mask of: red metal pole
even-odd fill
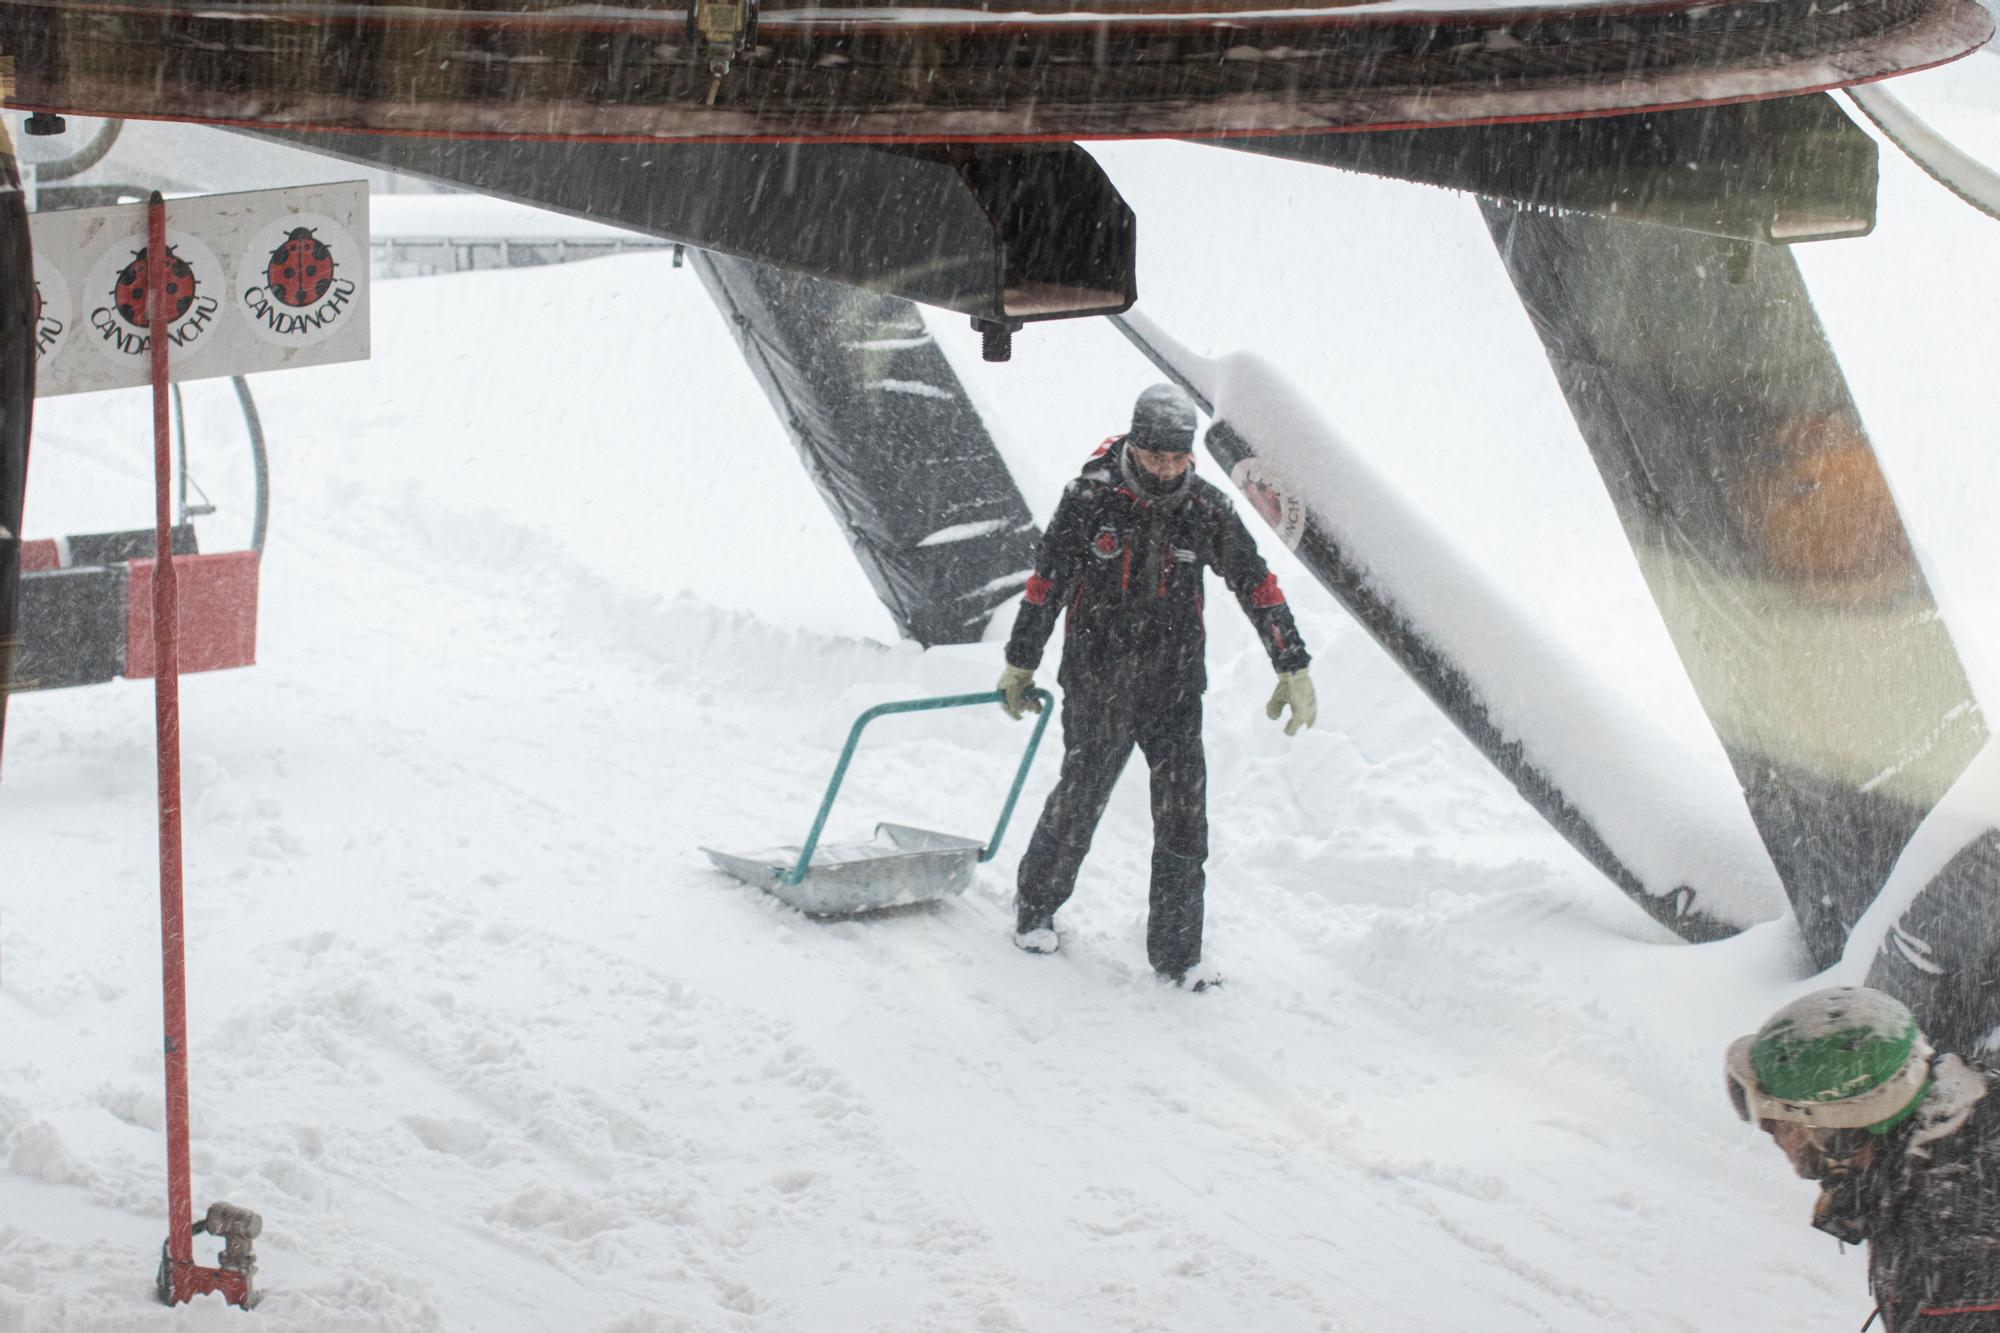
[[[157,744],[169,1233],[168,1245],[174,1301],[185,1298],[185,1280],[193,1263],[184,946],[178,688],[178,618],[169,497],[170,456],[168,366],[170,311],[165,203],[157,191],[149,200],[148,222],[147,291],[153,400],[156,513],[156,563],[152,585]]]

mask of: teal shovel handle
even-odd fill
[[[782,884],[796,885],[802,882],[862,733],[870,722],[885,715],[1004,702],[1005,693],[997,691],[892,702],[873,706],[858,717],[852,727],[795,868],[775,873]],[[1041,709],[991,838],[978,857],[980,864],[989,861],[997,851],[1054,708],[1050,692],[1039,688],[1028,691],[1028,696],[1040,701]]]

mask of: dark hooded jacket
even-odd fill
[[[1101,448],[1067,489],[1046,531],[1004,656],[1011,666],[1036,668],[1058,616],[1068,611],[1060,682],[1068,691],[1125,687],[1198,695],[1206,688],[1203,569],[1215,569],[1241,605],[1277,671],[1303,670],[1310,660],[1281,590],[1224,494],[1189,469],[1180,485],[1164,495],[1153,492],[1125,458],[1123,436]]]
[[[2000,1333],[2000,1074],[1950,1054],[1935,1059],[1932,1084],[1914,1116],[1878,1141],[1870,1164],[1850,1178],[1826,1183],[1815,1224],[1844,1240],[1868,1242],[1870,1283],[1888,1333]]]

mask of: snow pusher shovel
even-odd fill
[[[975,865],[990,860],[998,848],[1052,712],[1052,698],[1046,689],[1029,692],[1042,706],[990,840],[983,844],[975,839],[891,823],[878,824],[872,841],[861,843],[820,845],[819,839],[864,728],[883,715],[998,703],[1006,697],[999,691],[884,703],[864,711],[854,722],[804,846],[788,846],[739,855],[701,848],[717,866],[743,882],[767,890],[801,912],[815,916],[850,915],[925,902],[962,892],[970,883]]]

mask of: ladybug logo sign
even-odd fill
[[[307,346],[321,341],[352,321],[360,307],[359,287],[353,275],[360,272],[363,255],[345,228],[333,219],[319,214],[291,213],[262,227],[252,240],[240,270],[244,280],[238,310],[261,339],[284,346]]]
[[[148,249],[143,234],[115,243],[94,263],[88,288],[100,303],[91,309],[87,319],[100,351],[120,361],[146,356],[151,345]],[[221,305],[216,294],[223,289],[222,273],[212,254],[196,238],[170,229],[167,236],[163,291],[169,344],[179,352],[196,350],[213,327]]]
[[[179,198],[156,213],[150,202],[46,211],[30,215],[33,273],[20,273],[21,326],[36,353],[35,391],[42,397],[131,387],[151,382],[155,356],[164,360],[167,379],[181,381],[363,359],[369,354],[370,288],[366,182],[347,182]],[[164,237],[156,247],[149,238],[154,226],[164,224]]]
[[[1260,459],[1246,456],[1231,469],[1231,479],[1275,532],[1287,548],[1296,550],[1303,536],[1307,520],[1305,505],[1298,495],[1287,487],[1276,473]]]

